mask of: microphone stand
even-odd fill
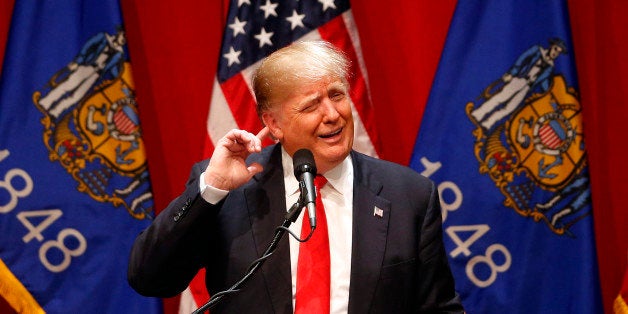
[[[290,232],[288,228],[297,218],[305,205],[305,199],[302,192],[297,202],[292,205],[285,217],[284,221],[281,226],[276,228],[274,237],[261,257],[251,263],[246,273],[241,279],[228,289],[217,293],[211,296],[208,302],[193,312],[192,314],[200,314],[214,306],[227,295],[238,292],[240,287],[251,278],[251,277],[274,252],[281,238],[282,238],[286,231]]]

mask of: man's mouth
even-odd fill
[[[330,138],[335,136],[341,133],[343,129],[344,128],[341,128],[331,133],[323,134],[324,135],[319,135],[319,137],[324,138]]]

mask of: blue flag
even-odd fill
[[[149,224],[153,214],[153,202],[134,94],[134,89],[118,0],[102,1],[16,1],[0,83],[0,231],[0,294],[17,312],[82,313],[149,313],[161,311],[160,299],[141,297],[128,286],[126,276],[130,248],[137,234]]]
[[[591,199],[582,121],[582,105],[579,101],[577,79],[566,2],[557,0],[519,1],[493,0],[489,1],[459,1],[450,28],[411,161],[411,167],[434,180],[438,185],[443,207],[444,238],[457,288],[469,313],[602,313],[593,229]]]

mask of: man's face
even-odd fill
[[[278,96],[277,104],[262,116],[274,137],[278,139],[291,156],[299,149],[306,148],[312,150],[319,173],[324,173],[339,164],[349,153],[353,144],[354,128],[349,95],[346,87],[339,78],[327,78],[316,82],[303,84],[286,92],[283,96]]]
[[[115,39],[115,43],[121,47],[125,45],[126,44],[126,40],[125,33],[123,32],[118,32]]]
[[[552,60],[554,60],[563,52],[563,48],[557,45],[551,45],[549,55]]]

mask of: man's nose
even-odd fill
[[[338,111],[337,104],[329,98],[325,98],[322,102],[321,107],[323,109],[324,119],[326,121],[332,121],[337,119],[340,115]]]

